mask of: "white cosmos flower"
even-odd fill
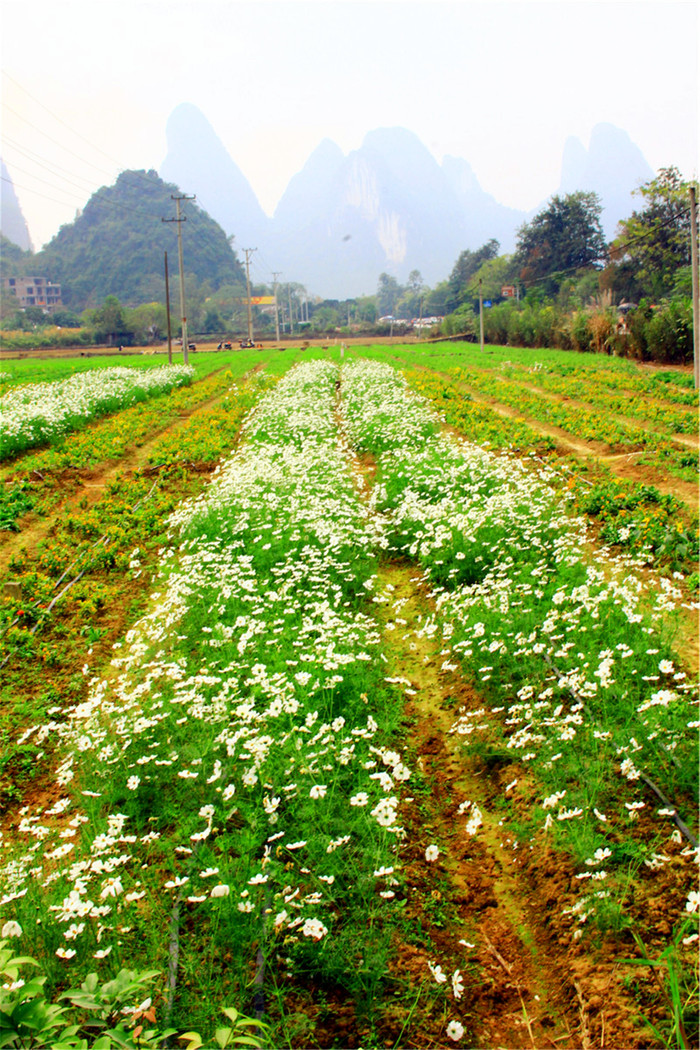
[[[22,928],[20,924],[13,920],[9,920],[3,926],[0,935],[3,939],[5,938],[18,937],[22,935]]]
[[[429,961],[428,966],[437,984],[447,983],[447,977],[440,965]]]
[[[100,898],[105,899],[109,897],[118,897],[123,891],[123,887],[120,879],[118,876],[113,878],[108,878],[105,882],[100,892]]]
[[[425,851],[425,859],[429,862],[433,862],[437,860],[440,852],[438,845],[431,844]]]
[[[320,920],[316,919],[307,919],[304,924],[301,931],[304,936],[319,940],[329,932]]]
[[[459,1021],[453,1020],[447,1025],[446,1033],[450,1039],[456,1042],[463,1038],[465,1031],[464,1027]]]
[[[210,894],[210,898],[220,898],[228,896],[230,892],[230,887],[226,884],[217,884],[211,889]]]

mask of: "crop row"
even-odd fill
[[[59,439],[66,433],[83,425],[92,419],[170,390],[191,381],[194,374],[193,369],[183,365],[170,365],[148,370],[136,370],[124,367],[76,374],[67,379],[53,383],[31,384],[12,388],[0,399],[0,459],[6,459],[32,447]]]
[[[79,501],[64,510],[37,545],[14,554],[10,561],[5,591],[0,606],[0,662],[3,668],[0,727],[5,742],[0,769],[0,803],[16,797],[26,779],[37,771],[44,775],[53,750],[17,742],[29,719],[43,718],[59,698],[80,698],[86,682],[80,672],[87,650],[101,653],[136,613],[159,547],[165,542],[168,514],[181,499],[198,492],[218,461],[235,447],[242,419],[269,382],[263,375],[234,386],[223,376],[219,379],[229,387],[212,402],[196,411],[174,431],[168,431],[150,446],[150,466],[114,477],[96,502]],[[136,428],[140,411],[150,418],[153,405],[142,404],[127,412]],[[134,549],[139,547],[140,577],[131,579],[128,570]],[[61,494],[54,486],[37,497],[37,510]],[[178,399],[182,391],[174,391],[169,397]],[[42,760],[38,750],[49,752]],[[118,425],[118,416],[109,425]]]
[[[685,402],[681,404],[666,401],[665,394],[674,391],[670,384],[656,384],[653,396],[643,396],[633,389],[635,384],[611,392],[604,382],[604,373],[581,370],[576,376],[570,373],[562,375],[536,365],[528,369],[504,363],[501,367],[502,374],[507,377],[568,398],[574,398],[610,413],[637,418],[662,426],[673,433],[692,434],[697,433],[697,396],[688,398],[689,391],[683,391]]]
[[[425,347],[413,347],[411,356],[417,355],[431,367],[444,370],[458,363],[470,368],[495,370],[526,376],[538,383],[543,375],[568,379],[575,385],[582,381],[588,384],[589,389],[622,392],[635,397],[647,394],[661,403],[698,406],[698,393],[693,387],[692,371],[664,370],[645,367],[627,359],[594,354],[580,354],[553,349],[489,346],[482,352],[476,344],[438,344]]]
[[[345,369],[347,427],[354,445],[377,456],[379,478],[373,498],[377,513],[387,521],[391,550],[422,563],[438,613],[425,619],[425,631],[451,636],[445,657],[464,669],[482,699],[479,708],[462,709],[452,731],[462,739],[465,751],[495,756],[512,770],[511,796],[521,836],[548,836],[578,859],[582,887],[591,880],[571,920],[575,928],[592,914],[620,909],[625,880],[616,881],[643,847],[632,839],[642,810],[662,841],[669,842],[675,806],[655,806],[651,782],[682,806],[686,820],[696,826],[698,716],[696,690],[674,661],[665,622],[681,595],[669,580],[658,578],[656,602],[645,612],[645,590],[625,562],[592,566],[581,553],[587,545],[586,523],[568,516],[544,469],[537,476],[516,460],[440,435],[427,408],[408,394],[394,370],[378,365]],[[665,864],[656,845],[645,854],[652,868]]]
[[[464,669],[480,702],[457,713],[453,731],[465,753],[509,769],[513,822],[526,848],[553,842],[576,857],[582,893],[568,918],[574,940],[591,917],[622,911],[623,873],[643,856],[648,879],[673,859],[691,860],[675,841],[676,806],[687,823],[695,823],[697,706],[664,631],[680,596],[670,581],[658,578],[655,605],[626,562],[593,566],[585,560],[586,522],[572,519],[546,467],[534,472],[504,450],[497,454],[442,434],[441,420],[392,368],[363,361],[339,369],[325,361],[297,368],[262,397],[244,425],[245,441],[220,469],[210,489],[174,512],[149,610],[119,646],[110,673],[89,679],[88,692],[76,705],[58,698],[51,712],[26,727],[21,744],[61,755],[51,801],[24,807],[5,846],[2,909],[21,930],[21,948],[40,958],[55,986],[90,968],[109,976],[127,961],[179,975],[168,999],[172,1023],[205,1026],[222,999],[245,1004],[252,988],[284,1030],[284,993],[294,979],[344,986],[370,1014],[408,887],[401,872],[402,787],[412,776],[393,736],[402,712],[394,683],[385,679],[381,636],[372,614],[380,557],[401,557],[422,565],[429,594],[421,633],[443,639],[444,666]],[[375,456],[379,478],[368,503],[359,499],[354,453]],[[468,799],[454,799],[454,818],[471,837],[489,817]],[[670,808],[650,805],[650,782],[675,801]],[[140,574],[140,551],[132,552],[130,570]]]
[[[698,549],[697,516],[693,519],[684,504],[670,494],[663,494],[654,486],[615,477],[604,464],[584,465],[570,456],[565,458],[560,474],[551,474],[551,482],[572,499],[576,510],[585,512],[599,524],[603,542],[631,551],[651,561],[659,561],[675,570],[685,569],[692,574],[697,563]],[[524,456],[545,455],[552,461],[555,448],[553,440],[540,434],[520,419],[506,420],[493,408],[464,394],[460,386],[441,375],[424,370],[408,369],[405,374],[410,387],[429,399],[446,422],[469,440],[485,448],[510,449]]]
[[[684,449],[661,434],[614,419],[604,412],[570,404],[532,392],[521,385],[475,369],[457,368],[450,373],[459,381],[487,396],[516,409],[524,415],[562,429],[576,437],[589,441],[598,441],[608,445],[612,451],[643,451],[645,462],[690,481],[698,479],[698,455],[690,449]]]
[[[98,468],[127,461],[145,445],[152,442],[153,435],[173,426],[173,434],[181,434],[180,419],[222,395],[251,367],[250,358],[242,355],[228,366],[187,385],[156,394],[150,398],[93,421],[81,429],[67,434],[58,442],[6,462],[0,474],[3,483],[0,489],[0,530],[19,531],[18,519],[32,509],[36,515],[47,515],[81,484],[81,476]],[[189,441],[181,441],[180,459],[209,461],[220,454],[215,440],[211,447],[193,448]]]
[[[207,494],[182,507],[171,519],[179,547],[162,551],[162,572],[151,610],[127,636],[108,678],[92,680],[86,701],[26,730],[26,741],[58,740],[64,757],[56,775],[60,798],[51,807],[23,812],[17,832],[27,845],[4,864],[4,901],[25,933],[22,944],[60,981],[58,966],[116,968],[126,960],[167,968],[169,944],[164,931],[177,913],[181,979],[172,1021],[190,1026],[225,993],[244,999],[260,943],[266,943],[266,989],[284,983],[286,972],[342,982],[360,997],[369,997],[387,954],[392,910],[398,905],[395,852],[401,835],[397,794],[411,773],[387,741],[399,713],[395,694],[384,678],[377,623],[363,612],[371,597],[377,536],[353,488],[349,455],[336,439],[334,413],[336,368],[321,363],[299,368],[262,399],[246,426],[246,443],[221,469]]]

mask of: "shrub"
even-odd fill
[[[663,303],[654,310],[647,326],[648,353],[653,361],[681,364],[693,360],[693,325],[691,300],[683,299]]]

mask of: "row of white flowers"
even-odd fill
[[[528,800],[534,778],[540,783],[543,801],[530,812],[530,825],[554,834],[580,859],[582,884],[592,878],[596,888],[571,920],[578,925],[608,896],[604,860],[627,869],[628,853],[620,843],[642,811],[651,812],[661,834],[681,847],[680,833],[667,823],[675,812],[657,804],[647,785],[651,776],[672,795],[693,795],[697,769],[698,716],[697,689],[675,665],[671,646],[674,610],[683,600],[675,582],[659,576],[650,590],[627,558],[617,562],[601,553],[594,562],[585,519],[572,517],[551,484],[546,467],[536,473],[508,454],[497,455],[442,433],[424,401],[410,393],[398,373],[388,366],[359,364],[344,369],[344,422],[352,443],[377,455],[378,479],[372,502],[384,520],[392,548],[423,564],[437,614],[426,618],[423,631],[445,637],[445,667],[463,667],[475,685],[479,702],[462,710],[452,729],[464,748],[480,747],[508,758],[506,794],[517,802],[519,777]],[[635,848],[653,870],[664,862],[640,844]],[[687,859],[697,853],[686,847]]]
[[[411,773],[387,738],[399,697],[385,682],[379,630],[370,615],[378,534],[354,490],[352,453],[338,441],[334,410],[337,370],[326,362],[299,366],[262,399],[245,426],[247,439],[221,469],[206,494],[182,506],[170,521],[177,544],[162,553],[162,572],[150,610],[119,646],[109,676],[91,680],[86,702],[26,731],[27,741],[59,740],[66,756],[57,774],[61,798],[45,809],[24,810],[19,831],[28,845],[19,853],[8,844],[1,878],[3,913],[22,927],[34,954],[53,942],[58,959],[94,969],[94,959],[165,966],[168,940],[163,934],[176,899],[195,937],[210,929],[208,945],[190,948],[195,953],[232,952],[232,975],[243,982],[261,930],[285,938],[286,966],[316,943],[334,938],[336,959],[346,952],[348,972],[355,966],[353,952],[381,935],[381,921],[368,927],[392,908],[399,889],[393,858],[404,831],[399,822],[399,794]],[[40,883],[41,927],[35,926]]]
[[[106,413],[124,408],[131,404],[190,382],[195,370],[186,365],[166,365],[153,368],[139,368],[119,367],[98,369],[77,373],[64,380],[13,386],[0,399],[0,460],[32,447],[50,442],[90,420]]]

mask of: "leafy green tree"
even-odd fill
[[[517,270],[513,255],[504,255],[492,258],[484,262],[467,282],[465,299],[477,300],[481,291],[483,298],[494,300],[502,299],[502,286],[513,284],[516,278]]]
[[[687,279],[683,271],[689,272],[691,246],[689,200],[689,184],[683,181],[676,167],[662,168],[656,177],[636,191],[643,199],[643,208],[618,224],[618,235],[611,245],[611,253],[618,280],[633,277],[638,295],[646,295],[656,298],[671,295],[678,286],[683,287]]]
[[[51,316],[51,320],[54,324],[64,328],[79,328],[81,324],[79,316],[73,311],[66,309],[56,309]]]
[[[355,320],[359,323],[374,323],[379,315],[376,296],[363,296],[356,299],[354,313]]]
[[[546,208],[518,230],[516,256],[521,280],[527,283],[541,283],[546,294],[555,294],[563,277],[577,270],[601,265],[606,256],[606,244],[601,222],[602,207],[599,196],[592,192],[578,191],[562,197],[554,195]]]
[[[333,331],[343,323],[343,318],[339,310],[327,303],[323,303],[315,308],[311,316],[311,326],[314,331],[323,332],[329,332]]]
[[[92,319],[96,338],[100,341],[105,341],[111,345],[122,343],[131,344],[133,337],[133,330],[129,327],[124,310],[118,298],[113,295],[108,295],[105,299],[102,307],[94,311]]]
[[[496,239],[491,239],[475,251],[467,250],[461,252],[448,279],[449,294],[446,301],[445,308],[448,312],[452,312],[471,295],[466,288],[470,280],[483,264],[497,257],[500,245]]]
[[[449,282],[446,280],[437,284],[432,290],[428,292],[424,300],[423,313],[424,316],[444,316],[448,311],[447,304],[450,299],[451,294]]]
[[[153,301],[124,312],[127,325],[132,331],[135,342],[139,344],[147,344],[156,342],[165,337],[167,333],[167,318],[165,305]]]
[[[396,313],[398,317],[409,319],[420,315],[422,311],[422,302],[428,290],[425,285],[420,271],[414,270],[409,273],[408,281],[396,306]]]

